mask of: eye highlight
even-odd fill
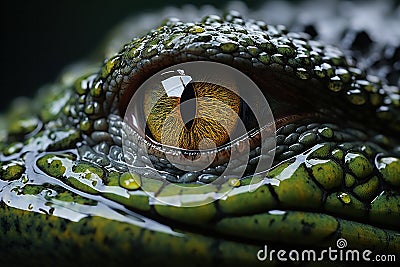
[[[194,150],[211,149],[222,145],[229,141],[231,133],[234,129],[239,118],[240,105],[241,101],[237,94],[221,85],[205,82],[190,82],[186,84],[182,83],[181,89],[167,88],[160,86],[155,89],[149,90],[145,93],[144,100],[144,113],[147,119],[147,127],[149,132],[157,142],[167,145],[189,150]],[[169,79],[176,78],[183,82],[182,78],[176,76]],[[172,85],[177,87],[177,84]]]

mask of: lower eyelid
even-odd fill
[[[159,158],[165,158],[168,153],[168,158],[179,162],[183,159],[195,160],[201,157],[204,157],[204,162],[210,162],[209,157],[213,158],[209,167],[213,167],[221,165],[229,161],[231,156],[231,154],[235,154],[236,152],[241,153],[244,147],[246,147],[249,143],[250,151],[260,146],[261,135],[260,131],[256,131],[248,135],[243,136],[226,145],[220,147],[215,150],[214,149],[197,151],[195,150],[188,150],[161,144],[147,138],[139,137],[140,141],[137,142],[143,144],[150,155],[153,155]],[[201,164],[202,162],[197,163]]]

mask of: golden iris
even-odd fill
[[[234,92],[222,86],[205,82],[192,82],[190,85],[194,93],[194,101],[190,102],[191,104],[195,103],[193,108],[194,112],[192,120],[185,123],[180,105],[186,103],[179,97],[174,96],[169,97],[163,88],[161,87],[147,91],[144,98],[144,113],[147,119],[147,126],[156,141],[163,144],[189,150],[208,149],[215,147],[219,147],[229,141],[230,135],[234,129],[239,118],[240,102],[240,97]]]

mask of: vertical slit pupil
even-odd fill
[[[191,129],[196,113],[196,109],[197,105],[195,92],[194,89],[193,83],[188,83],[185,87],[180,99],[180,111],[182,119],[185,124],[185,127],[189,130]],[[189,104],[183,105],[184,101],[194,99],[194,106],[193,104]]]

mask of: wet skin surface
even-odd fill
[[[353,47],[353,51],[342,50],[315,40],[306,34],[289,31],[283,27],[243,18],[236,11],[221,17],[212,15],[192,24],[171,19],[142,37],[135,38],[97,69],[84,70],[74,79],[64,79],[48,87],[33,100],[35,112],[28,108],[15,108],[9,112],[10,124],[1,141],[0,195],[2,199],[0,218],[0,245],[2,262],[17,262],[21,264],[67,264],[73,261],[80,265],[106,263],[116,265],[128,262],[137,265],[159,264],[166,261],[172,265],[187,263],[206,265],[257,264],[256,252],[266,244],[274,249],[287,248],[323,249],[335,245],[338,238],[345,238],[350,247],[400,255],[400,204],[399,89],[397,85],[389,85],[384,77],[374,76],[376,69],[363,69],[351,56],[362,56],[360,50],[375,48],[382,54],[385,46]],[[155,203],[142,189],[135,178],[141,174],[129,173],[122,150],[123,118],[127,104],[136,89],[151,75],[171,65],[189,61],[212,61],[229,65],[245,73],[259,86],[273,106],[277,131],[274,164],[259,187],[253,193],[247,190],[255,165],[262,156],[256,146],[252,151],[244,177],[231,178],[222,186],[232,189],[227,197],[203,206],[180,208]],[[220,173],[223,165],[213,166],[200,173],[180,172],[169,167],[165,160],[153,157],[158,169],[168,169],[167,180],[188,186],[207,183]],[[181,192],[156,183],[158,196],[179,196]],[[381,64],[394,69],[395,52],[393,58]]]

